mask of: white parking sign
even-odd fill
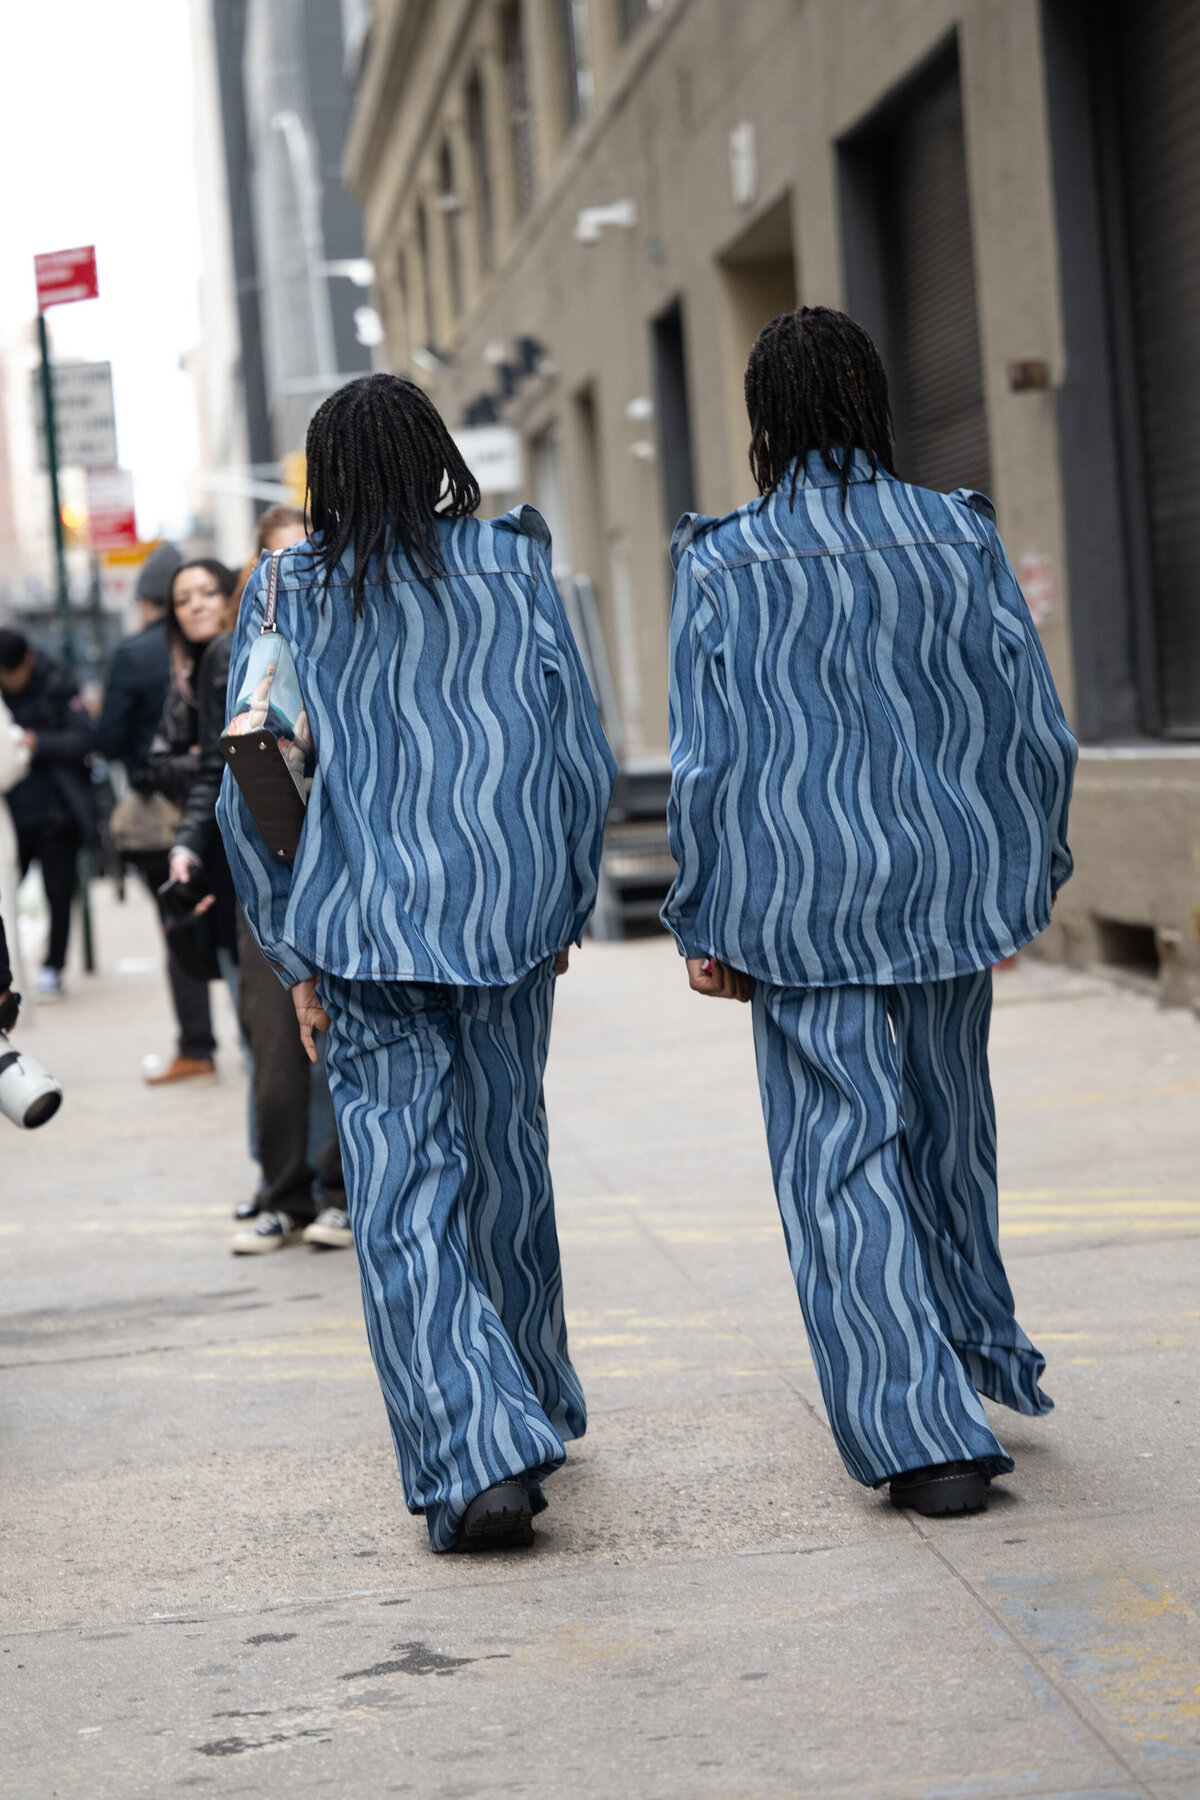
[[[116,466],[117,452],[111,366],[110,362],[62,362],[53,366],[57,459],[60,466],[104,469]],[[38,433],[40,468],[48,468],[40,373],[33,373],[34,414]]]

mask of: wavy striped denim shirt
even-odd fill
[[[549,567],[547,526],[531,506],[488,521],[470,518],[438,521],[446,574],[424,587],[399,549],[389,555],[385,581],[368,587],[363,618],[353,618],[345,558],[325,599],[304,544],[286,553],[280,567],[278,624],[291,647],[316,746],[316,770],[296,861],[292,870],[272,859],[227,771],[217,812],[238,894],[255,939],[288,985],[321,970],[346,978],[492,986],[510,984],[548,955],[578,939],[593,907],[603,830],[615,768]],[[244,594],[231,658],[229,704],[236,698],[263,615],[266,566],[260,564]]]
[[[689,514],[680,522],[672,547],[676,571],[671,623],[671,845],[679,869],[662,914],[684,955],[713,955],[770,983],[794,986],[907,983],[947,978],[993,965],[1046,928],[1052,895],[1072,871],[1065,829],[1076,754],[1034,626],[983,496],[933,493],[872,472],[864,454],[854,452],[845,511],[838,478],[815,452],[773,495],[716,520]]]

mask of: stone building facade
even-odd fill
[[[751,497],[741,385],[747,350],[764,321],[799,301],[845,306],[875,332],[892,374],[901,474],[934,487],[974,484],[990,492],[1083,752],[1075,808],[1076,879],[1064,893],[1045,949],[1081,963],[1110,962],[1176,1002],[1200,1002],[1200,235],[1187,187],[1200,176],[1200,13],[1186,0],[1147,0],[1135,9],[1093,0],[412,0],[374,0],[344,167],[363,209],[390,365],[425,382],[455,429],[496,425],[523,453],[495,507],[532,498],[550,519],[559,567],[588,577],[597,597],[626,760],[653,758],[665,749],[669,529],[682,509],[719,513]]]

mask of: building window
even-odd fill
[[[593,98],[593,80],[588,49],[588,23],[587,0],[558,0],[560,34],[564,59],[564,115],[568,129],[582,121],[591,109]]]
[[[494,202],[485,106],[482,83],[476,70],[469,80],[466,93],[466,122],[472,169],[479,262],[482,269],[489,272],[495,265],[495,247]]]
[[[989,432],[982,367],[960,82],[956,46],[952,47],[891,101],[884,113],[842,144],[845,255],[850,308],[876,339],[888,370],[896,428],[897,467],[903,479],[934,489],[990,488]]]
[[[694,470],[688,387],[688,371],[682,300],[676,299],[652,323],[652,346],[658,433],[661,489],[665,530],[672,532],[681,515],[695,508]]]
[[[435,345],[436,331],[427,211],[424,202],[419,201],[416,210],[416,232],[419,261],[423,310],[424,345],[431,350]]]
[[[409,350],[414,340],[407,255],[404,249],[399,249],[396,255],[395,263],[397,308],[397,330],[390,334],[393,340],[389,347],[394,367],[398,361],[402,367],[407,361]]]
[[[462,259],[460,229],[461,200],[455,188],[453,162],[449,142],[443,142],[438,159],[438,185],[437,208],[442,217],[450,304],[453,317],[459,319],[463,311]]]
[[[526,52],[520,0],[506,6],[501,22],[501,36],[509,119],[509,131],[512,160],[514,207],[518,220],[527,215],[532,208],[535,191],[535,174],[532,113],[530,106]]]

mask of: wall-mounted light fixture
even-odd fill
[[[1047,363],[1042,360],[1022,360],[1009,363],[1007,369],[1009,389],[1013,392],[1046,391],[1050,386],[1050,375]]]
[[[756,127],[752,121],[743,121],[734,127],[729,134],[729,154],[731,193],[734,204],[740,208],[746,208],[754,204],[758,191],[758,163]]]
[[[365,257],[325,261],[319,264],[317,272],[327,277],[340,277],[348,279],[356,286],[363,289],[369,288],[375,280],[375,269],[371,260]]]
[[[625,199],[606,205],[584,208],[578,212],[574,232],[575,237],[580,243],[590,246],[599,242],[603,229],[608,226],[624,229],[634,229],[638,222],[638,213],[635,201]]]
[[[376,348],[384,342],[386,334],[382,318],[376,309],[368,305],[356,307],[353,314],[356,340],[359,344],[369,348]]]

